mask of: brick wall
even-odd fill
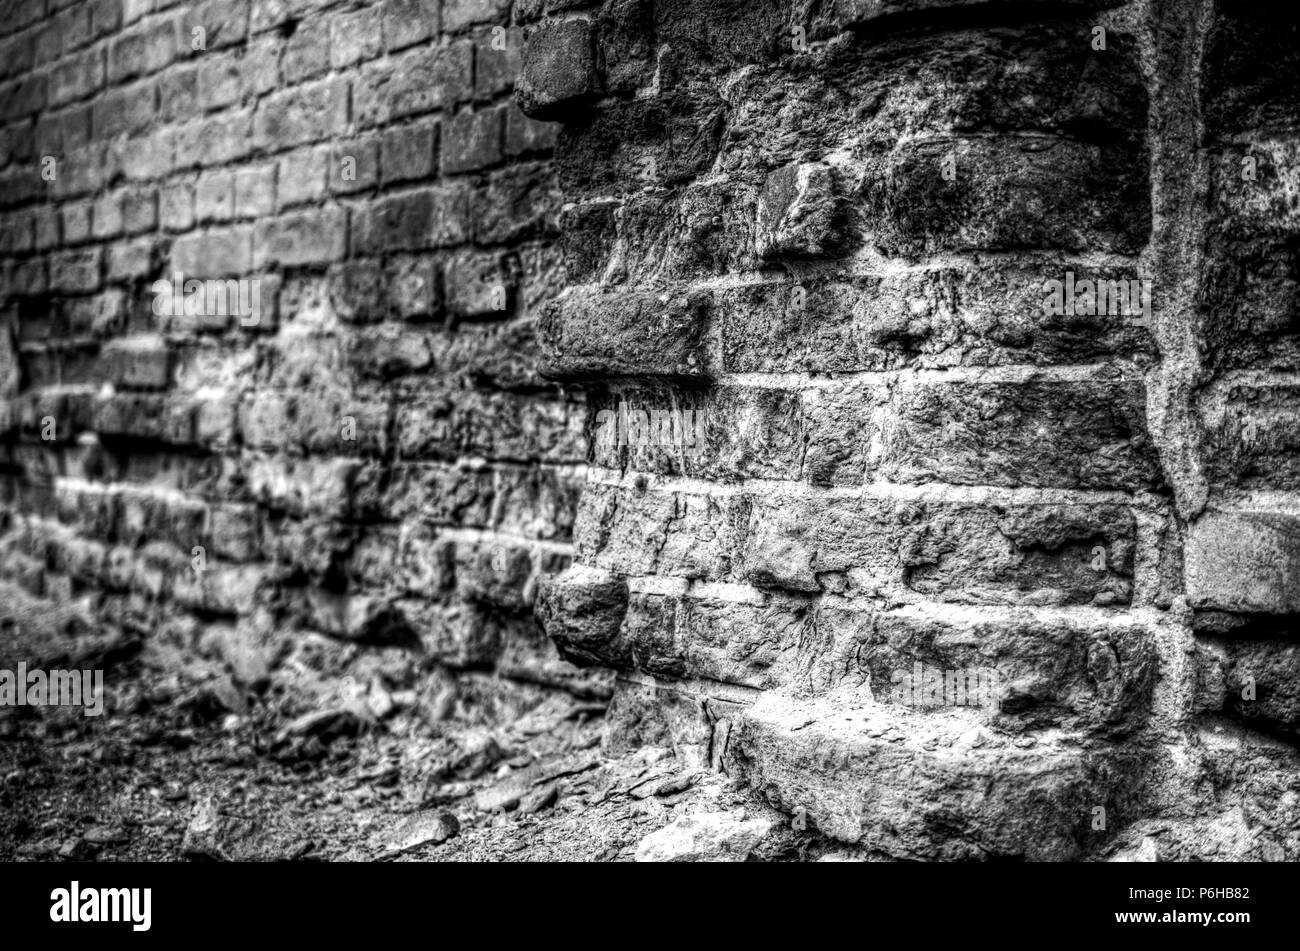
[[[554,239],[560,204],[550,162],[557,127],[525,117],[511,99],[530,11],[499,0],[29,1],[4,3],[0,43],[0,603],[37,656],[143,639],[148,658],[197,679],[232,677],[238,688],[282,687],[307,706],[342,673],[414,687],[413,670],[479,668],[544,683],[592,685],[555,656],[528,612],[537,574],[566,565],[583,456],[580,401],[536,374],[533,326],[540,303],[558,290],[564,276]],[[206,293],[230,291],[229,307]]]
[[[888,855],[929,858],[1098,856],[1160,839],[1165,856],[1214,854],[1223,828],[1252,830],[1221,853],[1263,858],[1298,854],[1295,647],[1283,631],[1298,602],[1293,193],[1296,19],[1264,7],[1190,3],[612,2],[555,11],[527,40],[519,98],[531,116],[563,121],[555,159],[566,202],[563,245],[570,283],[541,320],[545,373],[590,387],[591,463],[575,527],[576,564],[544,584],[540,615],[568,657],[619,668],[611,742],[666,739],[736,774],[808,826]],[[992,670],[1001,689],[996,709],[942,701],[945,674]],[[1048,297],[1081,282],[1138,282],[1129,312]],[[690,412],[694,428],[617,423],[638,414]],[[1240,178],[1243,154],[1259,157],[1254,180]],[[896,691],[916,674],[922,704]]]
[[[1300,611],[1300,423],[1295,295],[1296,17],[1260,3],[778,0],[543,0],[406,3],[10,4],[0,51],[3,320],[0,391],[6,406],[2,582],[19,630],[43,648],[128,637],[191,673],[299,688],[341,672],[417,685],[435,668],[473,668],[599,692],[536,634],[531,608],[569,661],[618,669],[605,749],[669,742],[683,759],[729,772],[808,827],[882,855],[922,858],[1300,858],[1300,724],[1294,618]],[[258,320],[174,308],[153,282],[182,277],[258,281]],[[1100,283],[1135,290],[1118,311],[1095,301]],[[991,682],[997,703],[966,703]]]

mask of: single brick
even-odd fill
[[[441,161],[443,174],[455,174],[477,170],[497,164],[502,160],[502,143],[504,110],[500,107],[473,113],[465,113],[446,120]]]
[[[199,84],[200,66],[177,64],[159,76],[159,118],[165,121],[172,122],[190,119],[199,113]]]
[[[76,244],[89,240],[92,235],[91,223],[92,219],[92,203],[88,201],[64,203],[60,208],[62,220],[63,241],[68,244]]]
[[[111,161],[115,161],[126,179],[137,182],[150,181],[165,177],[173,168],[174,144],[174,133],[169,127],[157,130],[146,138],[123,139],[110,145]]]
[[[278,164],[278,206],[283,208],[298,204],[319,201],[326,193],[328,165],[328,145],[292,151],[281,157]]]
[[[336,144],[332,148],[328,180],[329,190],[335,194],[348,194],[372,188],[378,184],[380,171],[380,137],[376,134],[361,137],[350,142]]]
[[[403,127],[386,130],[382,137],[381,167],[384,184],[415,179],[423,179],[432,176],[435,168],[435,155],[437,144],[437,125],[430,124]]]
[[[934,381],[917,379],[900,381],[882,429],[879,452],[882,478],[899,482],[943,482],[957,484],[1060,486],[1125,489],[1156,488],[1160,479],[1145,424],[1145,392],[1140,380],[1118,368],[1083,380],[1030,379],[1013,382]]]
[[[472,186],[466,182],[451,182],[431,187],[428,192],[432,202],[427,232],[429,244],[434,247],[450,247],[470,240],[472,223],[474,219],[474,200],[475,192]]]
[[[1242,612],[1262,612],[1275,615],[1300,614],[1300,518],[1289,512],[1212,510],[1201,515],[1191,526],[1185,545],[1187,598],[1193,607]]]
[[[105,270],[106,278],[111,281],[126,281],[144,278],[156,272],[157,259],[155,238],[147,236],[130,241],[116,242],[108,246],[105,259]]]
[[[388,308],[399,318],[408,319],[435,316],[440,310],[440,290],[436,263],[431,257],[424,255],[397,255],[388,262],[385,282]]]
[[[204,111],[213,111],[239,101],[243,93],[243,60],[232,52],[201,57],[198,69],[198,101]]]
[[[434,208],[433,194],[429,189],[397,195],[388,195],[369,206],[355,252],[365,254],[389,250],[408,250],[428,247]]]
[[[95,138],[102,140],[126,133],[138,133],[144,131],[154,119],[157,89],[157,83],[145,82],[111,91],[95,102],[93,108],[92,126]]]
[[[243,76],[243,84],[245,91],[258,95],[262,95],[278,88],[280,81],[280,40],[276,35],[249,42],[245,49],[241,65]]]
[[[172,271],[181,271],[187,280],[191,278],[221,277],[244,274],[252,269],[253,226],[249,225],[236,225],[229,227],[182,235],[173,242],[171,251]]]
[[[438,0],[383,0],[383,24],[382,28],[384,48],[391,52],[425,41],[437,35],[440,29]]]
[[[543,372],[559,378],[637,374],[697,377],[705,373],[706,352],[702,337],[705,298],[698,295],[660,295],[649,292],[602,292],[588,288],[570,288],[545,307],[538,328]]]
[[[100,287],[103,261],[103,248],[97,246],[80,250],[59,252],[50,256],[49,286],[51,290],[58,292],[92,292]]]
[[[348,84],[345,79],[336,77],[273,94],[260,102],[253,123],[253,139],[258,148],[277,149],[318,140],[344,131],[348,120]]]
[[[97,238],[110,238],[123,233],[123,206],[125,194],[121,189],[114,192],[103,195],[95,201],[93,213],[93,236]]]
[[[368,64],[355,80],[353,93],[356,122],[361,127],[385,125],[394,120],[439,109],[452,109],[459,103],[468,101],[472,95],[474,44],[468,40],[458,40],[444,46],[429,46],[412,49],[387,61]]]
[[[109,81],[116,84],[135,76],[156,72],[169,64],[180,55],[181,47],[177,20],[169,15],[126,32],[111,42],[108,48],[107,73]]]
[[[511,5],[510,0],[444,0],[442,11],[442,30],[447,33],[455,33],[475,25],[484,23],[503,24],[508,20]]]
[[[513,88],[522,69],[524,33],[519,27],[495,29],[478,43],[475,62],[475,96],[480,99],[493,99]]]
[[[200,223],[215,221],[227,221],[233,216],[234,202],[234,176],[228,171],[208,171],[200,174],[195,187],[195,216]]]
[[[303,19],[284,47],[281,66],[285,83],[293,84],[312,78],[326,71],[330,64],[330,22],[326,17],[317,16]]]
[[[101,353],[101,359],[104,377],[113,384],[129,389],[153,390],[166,388],[170,380],[173,354],[161,337],[150,337],[112,341]]]
[[[54,207],[45,207],[35,210],[34,233],[34,247],[38,250],[44,250],[60,244],[60,215]]]
[[[330,64],[337,69],[342,69],[363,61],[374,59],[381,52],[381,6],[373,5],[359,10],[335,12],[330,21]]]
[[[529,37],[522,56],[522,70],[516,93],[521,108],[529,116],[540,119],[559,119],[582,108],[600,93],[601,83],[596,67],[590,20],[584,18],[543,22]]]
[[[254,263],[260,269],[273,261],[283,266],[295,266],[327,263],[341,259],[347,251],[347,212],[338,206],[323,209],[301,212],[257,222],[256,229]]]
[[[249,9],[251,5],[244,0],[207,0],[183,11],[181,22],[182,39],[188,49],[193,49],[200,38],[203,42],[202,50],[210,51],[241,43],[249,33]]]
[[[193,226],[195,219],[195,186],[185,181],[164,186],[159,190],[160,222],[163,228],[170,231],[185,231]]]
[[[253,218],[271,214],[275,208],[276,165],[267,164],[262,166],[238,169],[235,174],[234,215],[239,218]]]

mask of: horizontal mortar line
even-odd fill
[[[639,671],[620,671],[616,679],[622,682],[659,689],[666,689],[699,699],[717,699],[746,704],[753,703],[762,693],[760,689],[725,682],[698,678],[682,679],[657,676]]]
[[[1137,268],[1141,262],[1141,256],[1102,252],[1078,254],[1044,250],[1027,252],[982,252],[974,254],[937,254],[917,264],[904,259],[884,257],[871,251],[861,252],[850,259],[825,262],[791,262],[791,269],[785,270],[772,268],[719,275],[672,288],[656,285],[634,286],[608,286],[598,282],[569,285],[573,291],[613,293],[619,292],[669,296],[696,291],[711,292],[770,285],[790,286],[803,280],[836,277],[843,279],[904,277],[948,270],[963,270],[974,274],[999,264],[1009,270],[1028,271],[1030,284],[1040,284],[1050,279],[1064,280],[1064,272],[1073,268],[1102,269]]]
[[[1157,609],[1126,605],[1117,609],[1087,605],[1069,606],[1018,604],[979,605],[925,600],[884,607],[867,598],[853,600],[854,605],[872,605],[872,613],[895,617],[913,615],[932,620],[969,623],[988,622],[1004,623],[1020,618],[1046,622],[1060,622],[1096,625],[1153,624],[1165,620],[1169,615]],[[764,607],[771,603],[775,591],[748,584],[731,582],[702,582],[684,577],[657,575],[638,575],[625,578],[629,593],[685,598],[689,600],[716,601]],[[824,600],[825,593],[798,593],[800,599],[812,602]],[[789,598],[793,592],[780,591],[780,597]]]
[[[30,397],[39,397],[65,395],[98,394],[101,389],[101,385],[96,383],[49,383],[30,387],[5,399],[0,399],[0,404],[18,405]]]
[[[465,527],[443,527],[437,529],[432,541],[445,540],[466,543],[497,543],[508,542],[536,553],[551,553],[572,556],[574,548],[573,543],[531,538],[513,533]],[[77,525],[62,522],[56,517],[20,511],[16,511],[28,527],[39,527],[45,532],[64,537],[64,540],[80,540],[114,550],[124,548],[143,555],[143,547],[129,544],[121,540],[112,543],[85,535]],[[273,560],[259,560],[250,562],[225,562],[224,567],[249,568],[274,565]],[[181,552],[181,547],[168,543],[168,547]],[[194,501],[193,497],[183,496],[185,501]],[[278,534],[273,530],[268,530],[268,534]],[[167,490],[172,495],[176,490]]]
[[[949,270],[977,274],[992,267],[1001,267],[1009,272],[1028,271],[1032,283],[1054,279],[1064,279],[1064,272],[1077,267],[1091,269],[1114,268],[1137,268],[1141,262],[1140,256],[1105,252],[1072,253],[1047,249],[1027,251],[990,251],[963,254],[952,252],[934,254],[919,262],[880,254],[868,246],[846,260],[801,264],[794,273],[777,276],[776,282],[789,282],[791,278],[841,276],[845,279],[905,277]]]
[[[715,383],[766,389],[821,389],[842,382],[865,381],[894,382],[957,382],[1021,383],[1036,382],[1076,382],[1089,381],[1106,376],[1118,368],[1131,369],[1136,375],[1138,370],[1126,361],[1112,360],[1098,363],[1047,366],[1031,364],[905,368],[882,370],[822,371],[813,376],[806,372],[724,372],[713,377]]]
[[[101,482],[77,476],[67,476],[59,475],[52,480],[54,491],[68,490],[87,495],[105,495],[116,493],[178,503],[189,503],[215,507],[223,503],[212,500],[171,487],[127,482]]]
[[[1002,623],[1022,617],[1036,620],[1091,624],[1119,625],[1131,623],[1151,624],[1164,622],[1170,616],[1165,612],[1155,608],[1124,605],[1118,608],[1108,608],[1085,605],[1062,606],[1056,605],[985,605],[927,601],[918,601],[880,612],[891,615],[917,615],[938,620],[976,622],[985,620]]]
[[[703,582],[682,577],[655,575],[641,575],[627,578],[628,590],[633,593],[695,598],[761,606],[769,601],[769,592],[749,584],[726,582]]]
[[[573,543],[531,538],[517,534],[484,529],[465,527],[452,527],[437,531],[434,540],[448,540],[460,542],[481,543],[494,543],[509,542],[536,552],[545,552],[569,555],[573,553]]]
[[[1204,387],[1204,392],[1215,392],[1239,385],[1247,385],[1263,387],[1274,386],[1300,386],[1300,372],[1274,371],[1266,369],[1239,369],[1226,372]]]
[[[1300,134],[1291,133],[1281,130],[1250,130],[1242,132],[1224,134],[1219,137],[1219,143],[1223,144],[1243,146],[1264,147],[1271,145],[1292,146],[1300,146]]]
[[[1252,490],[1234,496],[1212,500],[1206,512],[1278,514],[1300,517],[1300,490],[1291,491],[1283,490]]]
[[[588,472],[588,484],[612,486],[632,491],[638,490],[637,482],[643,480],[644,487],[660,492],[718,497],[753,496],[766,498],[809,499],[881,500],[1026,504],[1135,504],[1134,495],[1122,490],[1082,489],[977,485],[956,485],[936,482],[911,484],[877,481],[860,485],[820,487],[794,480],[750,479],[740,483],[722,483],[684,476],[663,476],[648,472],[619,470],[593,465]]]
[[[529,460],[491,459],[484,457],[462,457],[453,461],[444,460],[409,458],[398,458],[392,460],[391,468],[394,472],[414,470],[431,470],[466,472],[507,472],[526,473],[534,471],[550,471],[558,476],[580,480],[586,473],[589,467],[585,462],[561,462],[549,460]],[[273,454],[260,453],[266,458],[279,458]]]
[[[575,461],[536,460],[511,458],[463,457],[453,460],[442,460],[429,458],[399,457],[390,461],[392,470],[417,470],[471,472],[496,472],[500,471],[529,472],[536,470],[552,471],[560,475],[581,477],[587,469],[586,463]],[[315,454],[303,451],[296,454],[245,444],[232,454],[256,462],[280,465],[354,463],[367,463],[380,460],[380,456],[338,455]]]
[[[896,140],[894,146],[919,142],[949,142],[957,140],[1037,140],[1066,142],[1089,146],[1087,142],[1055,132],[1032,129],[986,130],[923,132],[905,134]]]

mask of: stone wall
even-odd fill
[[[1300,858],[1300,647],[1300,335],[1295,270],[1300,17],[1259,2],[1070,0],[429,0],[164,3],[158,0],[8,2],[0,27],[0,595],[8,630],[37,657],[142,647],[159,672],[209,684],[219,705],[265,690],[303,711],[346,689],[379,716],[456,671],[480,671],[602,698],[616,669],[604,753],[667,743],[684,762],[728,773],[807,829],[874,856],[918,858]],[[185,294],[189,279],[202,291],[258,294],[256,314]]]
[[[174,2],[159,0],[5,2],[0,35],[0,595],[8,625],[38,658],[139,644],[163,670],[218,684],[222,704],[271,684],[309,710],[350,674],[360,691],[418,689],[432,669],[473,669],[598,691],[555,656],[530,616],[535,576],[566,565],[584,456],[579,399],[536,375],[533,327],[539,305],[564,279],[554,239],[560,204],[550,162],[557,127],[523,117],[511,97],[530,11],[503,0],[310,0]]]
[[[1299,855],[1295,633],[1300,557],[1294,248],[1297,18],[1264,5],[1188,3],[719,2],[615,0],[593,7],[563,4],[528,39],[518,97],[531,116],[563,121],[555,158],[566,204],[563,243],[569,281],[540,324],[546,375],[590,386],[591,463],[575,527],[576,564],[544,584],[540,616],[567,656],[620,669],[611,744],[666,740],[737,775],[807,826],[889,856],[1065,858],[1123,852],[1274,858]],[[975,704],[976,686],[998,685],[994,702]]]

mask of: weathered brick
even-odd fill
[[[163,186],[159,192],[160,223],[163,228],[170,231],[184,231],[192,228],[195,220],[195,186],[186,182],[180,182]]]
[[[572,288],[546,308],[538,329],[542,350],[542,371],[560,378],[598,375],[649,374],[700,376],[707,370],[702,339],[704,298],[697,296],[658,295],[648,292],[603,293],[589,289]]]
[[[388,306],[392,313],[404,319],[431,317],[441,310],[440,285],[437,264],[433,258],[422,255],[397,255],[388,262],[386,278]]]
[[[335,78],[323,80],[293,89],[273,94],[259,103],[253,122],[253,140],[258,147],[270,150],[316,141],[344,131],[348,120],[348,85],[344,80]]]
[[[260,269],[273,261],[286,266],[322,264],[341,259],[347,252],[347,213],[343,208],[331,207],[322,210],[282,215],[276,218],[260,221],[256,224],[254,265]]]
[[[234,191],[234,215],[239,218],[253,218],[271,214],[275,207],[276,167],[270,163],[259,167],[240,168],[235,172]]]
[[[107,77],[110,82],[118,83],[138,75],[153,73],[165,67],[180,55],[181,48],[177,21],[171,16],[164,16],[132,29],[114,39],[108,46],[107,65]]]
[[[445,123],[441,154],[441,164],[443,175],[449,175],[479,170],[499,163],[502,159],[502,145],[504,110],[499,107],[482,111],[457,115]]]
[[[103,58],[96,49],[82,54],[62,59],[50,73],[49,100],[51,105],[58,105],[87,97],[100,88],[104,82]]]
[[[200,38],[203,42],[202,50],[210,51],[224,48],[242,42],[249,32],[250,6],[256,9],[256,5],[251,5],[241,0],[206,0],[184,10],[181,17],[181,30],[187,49],[193,49]]]
[[[319,201],[326,193],[328,166],[328,146],[295,150],[281,157],[278,164],[278,207],[283,208],[303,203]]]
[[[198,178],[195,187],[195,216],[198,222],[227,221],[233,216],[234,204],[234,175],[225,171],[210,171],[202,173]]]
[[[49,285],[52,290],[60,292],[89,292],[99,289],[103,262],[103,250],[100,246],[82,250],[58,252],[52,255],[50,261]]]
[[[522,68],[517,91],[518,102],[526,114],[537,119],[558,119],[583,107],[598,94],[601,88],[601,80],[597,71],[590,19],[582,18],[546,21],[530,35],[522,55]]]
[[[509,0],[445,0],[442,10],[442,28],[444,32],[455,33],[473,25],[485,23],[502,24],[506,22],[510,6]]]
[[[253,252],[253,227],[249,225],[238,225],[230,227],[192,233],[180,236],[173,241],[171,250],[172,270],[180,270],[187,278],[222,277],[246,273],[252,268]]]
[[[157,94],[156,85],[149,81],[112,90],[94,102],[92,124],[95,138],[100,140],[126,133],[140,133],[154,120]]]
[[[243,61],[233,53],[226,53],[200,57],[197,73],[197,97],[203,111],[213,111],[238,102],[243,94]]]
[[[386,130],[382,137],[381,168],[385,184],[413,179],[422,179],[430,177],[434,171],[438,129],[437,125],[412,125]]]
[[[522,69],[522,54],[524,43],[524,32],[516,26],[498,31],[494,30],[477,45],[475,61],[475,96],[480,99],[493,99],[512,89]]]
[[[1300,526],[1294,513],[1243,509],[1210,511],[1199,517],[1189,529],[1185,553],[1188,598],[1193,607],[1242,612],[1263,612],[1282,615],[1300,612],[1297,581],[1300,576]]]
[[[154,273],[157,262],[156,243],[152,237],[142,237],[134,240],[115,242],[107,247],[105,259],[105,277],[111,281],[128,281],[144,278]]]
[[[138,338],[115,341],[101,352],[104,378],[115,385],[130,389],[165,389],[169,383],[172,363],[172,353],[161,338]]]
[[[343,69],[379,56],[382,48],[381,21],[381,6],[375,5],[360,10],[339,12],[333,15],[330,21],[330,65],[336,69]]]
[[[383,15],[383,44],[385,49],[392,52],[429,39],[437,35],[440,29],[439,4],[436,0],[384,0],[382,5]]]
[[[897,390],[881,435],[880,465],[882,477],[899,482],[940,481],[955,484],[1069,486],[1085,488],[1153,488],[1161,480],[1146,432],[1144,387],[1130,375],[1118,369],[1083,380],[1028,379],[1012,382],[911,380]]]
[[[331,153],[328,182],[329,190],[335,194],[349,194],[369,189],[378,184],[380,173],[380,136],[370,135],[355,140],[334,145]]]
[[[281,67],[285,83],[296,83],[312,78],[328,70],[330,65],[330,21],[326,18],[320,17],[301,21],[285,45]]]
[[[441,109],[448,110],[472,97],[474,45],[466,39],[443,46],[412,49],[385,62],[375,62],[363,68],[353,90],[356,123],[364,128],[387,124],[397,119]]]

